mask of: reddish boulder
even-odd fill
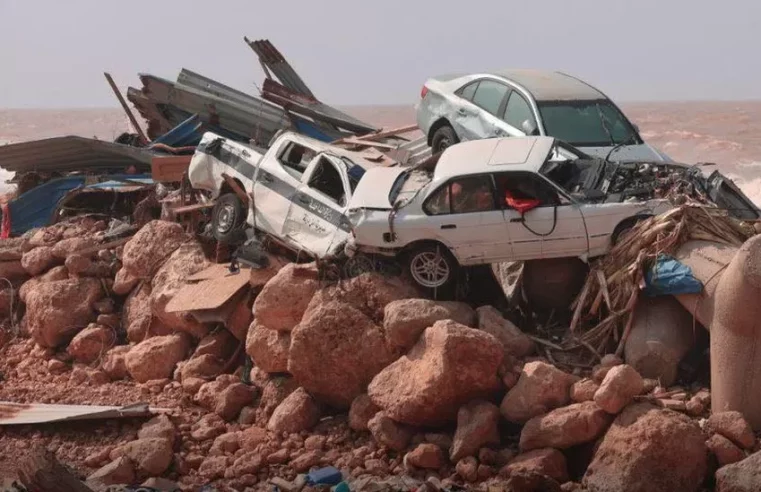
[[[387,367],[374,378],[368,388],[368,393],[373,402],[385,411],[387,415],[397,421],[414,425],[428,425],[433,426],[446,423],[455,419],[458,407],[474,399],[491,395],[500,385],[497,373],[503,358],[503,348],[497,339],[487,333],[466,327],[450,320],[437,322],[425,331],[421,338],[408,354]]]
[[[457,302],[439,302],[426,299],[403,299],[390,302],[384,308],[384,327],[389,344],[406,351],[416,343],[425,329],[433,325],[436,321],[450,319],[466,326],[473,327],[475,323],[475,312],[468,304]]]
[[[460,408],[457,415],[457,426],[450,452],[450,458],[453,463],[468,456],[475,456],[480,448],[489,445],[495,445],[500,443],[500,437],[498,425],[500,415],[499,408],[490,402],[476,400],[465,405]]]
[[[570,387],[579,379],[548,364],[540,361],[536,361],[525,364],[518,382],[507,394],[503,400],[500,409],[502,414],[507,420],[518,423],[524,423],[535,416],[543,414],[553,409],[567,404],[570,400]]]
[[[428,443],[418,444],[418,446],[404,456],[404,463],[417,468],[437,470],[441,468],[446,462],[445,456],[441,448],[433,444]]]
[[[11,261],[0,261],[0,278],[4,278],[12,282],[22,281],[29,278],[29,274],[24,268],[20,260],[15,260]]]
[[[320,411],[313,399],[303,388],[299,388],[289,395],[276,409],[270,418],[267,426],[269,430],[280,433],[297,433],[308,430],[315,426],[319,422],[320,416]]]
[[[403,451],[409,443],[412,437],[410,430],[403,425],[396,422],[382,412],[378,412],[368,423],[368,428],[376,442],[393,450],[398,451]]]
[[[127,443],[123,448],[124,455],[130,459],[134,464],[138,474],[145,477],[158,476],[164,473],[172,462],[173,454],[171,445],[166,439],[158,438],[148,438],[144,439],[140,439]]]
[[[104,373],[108,375],[112,381],[124,379],[128,376],[128,372],[126,364],[126,355],[131,349],[129,345],[114,346],[107,352],[102,364],[102,369]]]
[[[162,336],[150,338],[134,346],[126,355],[126,362],[127,368],[132,378],[139,382],[146,382],[150,380],[169,378],[172,376],[175,366],[186,357],[190,346],[189,341],[184,334],[176,334],[172,335]]]
[[[348,417],[349,427],[356,431],[366,431],[369,420],[379,412],[380,408],[375,405],[367,394],[361,394],[355,398],[351,405]]]
[[[153,278],[151,285],[151,293],[150,298],[152,314],[165,325],[174,330],[186,332],[196,338],[201,338],[208,333],[208,328],[199,322],[188,313],[180,312],[166,312],[166,306],[179,290],[186,285],[185,278],[205,269],[210,265],[200,244],[196,241],[192,241],[183,244],[169,257]]]
[[[319,400],[337,408],[348,408],[355,397],[365,392],[367,385],[373,377],[391,362],[394,356],[386,345],[383,331],[361,312],[350,305],[332,301],[307,312],[303,320],[291,333],[291,343],[288,364],[288,370],[310,394]]]
[[[126,269],[122,267],[115,275],[114,283],[112,289],[114,294],[122,296],[129,294],[136,285],[140,282],[140,278],[135,275]]]
[[[134,278],[150,280],[162,264],[183,243],[189,240],[189,236],[184,232],[180,224],[173,222],[154,220],[144,226],[125,244],[122,255],[123,270],[127,270]]]
[[[65,266],[58,266],[52,268],[48,271],[40,276],[32,278],[22,284],[18,292],[19,299],[26,304],[27,300],[27,294],[33,290],[38,285],[45,282],[50,282],[62,280],[68,280],[69,278],[68,272]]]
[[[755,437],[752,429],[741,413],[737,411],[727,411],[712,414],[707,421],[706,429],[712,433],[717,433],[729,439],[737,445],[744,449],[752,449],[755,444]]]
[[[256,366],[269,373],[282,373],[288,371],[288,361],[291,341],[291,337],[289,333],[270,329],[255,320],[251,325],[246,340],[246,352],[252,359]]]
[[[568,471],[565,457],[559,450],[548,448],[544,448],[531,451],[521,454],[516,457],[508,464],[500,470],[500,475],[507,478],[516,474],[527,473],[533,473],[547,476],[561,483],[568,481]]]
[[[570,392],[571,400],[578,403],[594,400],[594,395],[599,388],[599,384],[592,379],[586,378],[572,384]]]
[[[141,429],[138,432],[138,439],[159,438],[167,440],[172,447],[177,439],[177,431],[174,425],[167,415],[158,415],[142,425]]]
[[[270,416],[283,400],[299,387],[299,385],[295,378],[288,376],[276,376],[268,380],[264,385],[261,398],[258,406],[263,410],[265,415]]]
[[[628,365],[622,364],[611,368],[606,375],[600,387],[595,393],[594,400],[600,408],[611,414],[616,414],[620,411],[633,400],[634,396],[641,394],[644,388],[644,382],[641,376],[637,373],[635,369]]]
[[[97,301],[103,297],[103,289],[99,280],[89,279],[74,279],[40,283],[27,293],[27,309],[25,317],[25,324],[32,337],[40,346],[53,348],[67,342],[79,331],[95,318],[95,313],[92,306]]]
[[[699,491],[708,470],[708,455],[704,437],[698,425],[687,417],[674,411],[661,409],[646,403],[628,405],[616,419],[601,441],[582,483],[592,492],[653,492],[678,490],[688,492]]]
[[[150,295],[151,291],[149,283],[144,283],[137,288],[133,290],[127,298],[124,304],[122,318],[124,327],[127,333],[129,341],[138,343],[154,335],[166,335],[170,334],[166,329],[164,333],[152,333],[151,326],[153,319],[150,302]]]
[[[71,237],[57,242],[52,248],[52,252],[53,256],[59,259],[64,260],[68,257],[80,251],[97,245],[99,241],[95,238],[91,236],[86,236],[82,237]]]
[[[75,277],[84,276],[94,276],[86,274],[92,270],[94,265],[91,259],[85,255],[73,254],[66,258],[65,265],[70,275]]]
[[[21,259],[21,266],[32,276],[37,276],[47,271],[59,261],[53,254],[53,247],[43,246],[31,250],[25,253]]]
[[[478,463],[475,457],[470,456],[460,460],[456,463],[455,470],[460,477],[467,482],[474,482],[478,480]]]
[[[114,345],[116,338],[114,331],[108,328],[94,324],[90,324],[89,326],[80,332],[73,338],[68,347],[67,351],[76,361],[88,364],[93,362],[103,357],[110,348]]]
[[[216,414],[211,413],[205,415],[191,426],[191,438],[196,441],[205,441],[213,439],[226,432],[226,428],[224,420]]]
[[[517,357],[524,357],[533,353],[535,349],[535,345],[533,341],[509,320],[505,319],[497,309],[492,306],[481,306],[476,311],[478,318],[478,328],[492,335],[500,341],[503,346],[505,351]]]
[[[230,421],[236,418],[242,408],[251,403],[256,394],[255,388],[242,383],[232,383],[225,388],[222,392],[217,395],[215,402],[215,413],[224,419]]]
[[[219,359],[226,361],[232,356],[240,344],[231,333],[226,329],[220,328],[206,336],[200,340],[192,357],[195,358],[204,355],[211,355]]]
[[[736,463],[721,467],[716,473],[716,492],[758,492],[761,488],[761,452],[756,452],[750,456]]]
[[[297,264],[293,263],[285,266],[270,280],[266,284],[255,300],[253,307],[255,317],[259,323],[273,330],[290,332],[301,320],[313,296],[319,287],[317,270],[314,264]]]
[[[205,354],[200,356],[194,356],[189,360],[182,364],[179,372],[181,381],[196,378],[198,379],[209,380],[214,378],[221,374],[225,365],[225,361],[221,360],[210,354]]]
[[[99,469],[95,472],[88,476],[86,484],[93,489],[104,489],[111,485],[115,485],[132,483],[135,478],[135,471],[132,462],[126,457],[120,457]]]
[[[541,448],[550,448],[565,449],[595,440],[602,435],[614,418],[592,402],[574,404],[556,409],[546,414],[535,417],[528,421],[523,427],[520,438],[520,451],[528,451]]]
[[[706,445],[710,451],[714,454],[720,467],[741,461],[741,460],[745,459],[745,453],[731,441],[725,437],[719,434],[714,434],[706,441]]]

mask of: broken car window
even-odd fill
[[[493,190],[492,181],[488,175],[474,176],[457,179],[443,186],[433,193],[424,206],[425,211],[430,215],[439,215],[452,213],[456,214],[489,211],[496,209]]]
[[[536,129],[536,124],[532,109],[524,97],[514,90],[510,96],[507,103],[504,115],[502,119],[515,128],[523,131],[523,122],[528,120]]]
[[[473,103],[492,114],[497,115],[503,99],[508,91],[508,87],[498,82],[490,80],[482,80],[477,88],[473,99]]]
[[[297,179],[300,179],[307,167],[316,154],[313,150],[295,142],[288,142],[278,157],[278,161],[282,164],[291,175]]]
[[[547,134],[576,146],[608,146],[628,142],[634,143],[635,131],[621,113],[607,100],[598,101],[572,101],[542,102],[538,103],[539,109]]]
[[[346,205],[346,195],[340,173],[330,161],[322,157],[317,164],[307,184],[309,187],[318,191],[334,201],[340,206]]]

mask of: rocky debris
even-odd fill
[[[126,457],[120,457],[99,469],[87,477],[87,485],[91,488],[98,489],[110,486],[110,485],[127,484],[133,483],[135,479],[135,471],[131,460]]]
[[[139,279],[151,279],[162,264],[180,245],[188,240],[189,236],[185,234],[180,224],[166,221],[154,220],[144,226],[125,244],[121,258],[123,267],[132,276]]]
[[[270,418],[267,426],[269,430],[276,432],[296,433],[308,430],[315,426],[318,422],[320,418],[320,409],[309,394],[303,388],[299,388],[289,395],[276,409]]]
[[[634,397],[642,393],[644,386],[644,382],[641,376],[629,365],[622,364],[611,368],[607,373],[600,387],[595,393],[594,400],[600,408],[611,414],[617,414],[627,405],[631,402]]]
[[[240,447],[240,432],[228,432],[215,438],[209,452],[210,455],[222,455],[235,453]]]
[[[31,278],[22,284],[18,292],[19,299],[23,302],[27,304],[27,294],[31,291],[38,285],[45,282],[51,282],[70,279],[69,278],[68,272],[65,266],[58,266],[52,268],[45,273],[39,276]]]
[[[206,355],[211,355],[216,358],[222,360],[227,360],[233,355],[239,344],[238,340],[226,329],[220,328],[209,334],[200,340],[192,356],[194,358]]]
[[[32,276],[37,276],[47,271],[59,261],[53,254],[53,247],[41,246],[25,253],[21,259],[21,266]]]
[[[662,409],[646,403],[629,405],[615,420],[601,441],[592,461],[584,475],[583,484],[592,492],[650,492],[678,490],[688,492],[699,491],[708,470],[707,450],[704,437],[698,425],[682,414],[669,410]]]
[[[85,237],[75,237],[65,238],[57,242],[52,248],[52,253],[54,257],[63,260],[76,253],[87,248],[90,248],[98,244],[99,241],[93,237],[83,236]]]
[[[124,303],[122,314],[123,322],[129,341],[138,343],[143,341],[151,336],[171,334],[170,330],[165,329],[156,334],[151,328],[153,317],[151,310],[150,299],[151,290],[150,283],[145,282],[131,292]]]
[[[169,302],[180,289],[185,286],[185,279],[190,276],[211,266],[200,244],[196,241],[191,241],[182,244],[171,254],[167,260],[159,269],[151,282],[151,289],[150,300],[152,314],[165,325],[176,331],[183,331],[198,339],[208,334],[208,327],[200,323],[188,313],[171,313],[166,311],[166,307]]]
[[[757,452],[739,462],[721,467],[716,473],[716,492],[756,492],[761,490],[761,452]]]
[[[95,315],[93,304],[103,297],[103,289],[100,282],[94,279],[74,279],[40,283],[27,293],[27,310],[24,318],[26,326],[33,338],[40,346],[54,348],[69,341],[72,337],[94,319]]]
[[[561,483],[568,481],[568,470],[565,456],[558,450],[550,448],[534,450],[518,455],[508,464],[500,470],[500,475],[505,478],[509,478],[517,474],[535,474],[547,476]]]
[[[262,444],[266,442],[268,438],[267,432],[265,429],[258,427],[249,427],[239,435],[240,448],[246,451],[254,451]]]
[[[166,439],[172,447],[174,445],[177,435],[176,428],[167,415],[160,415],[151,419],[142,426],[137,435],[139,439],[156,438]]]
[[[390,418],[383,412],[378,412],[368,423],[368,428],[376,441],[380,444],[396,451],[402,451],[406,449],[412,437],[410,430],[403,425],[396,422]]]
[[[93,276],[86,274],[92,270],[93,270],[93,261],[89,258],[85,256],[77,254],[74,254],[67,257],[64,264],[71,276],[79,277],[84,276]]]
[[[706,445],[710,451],[714,454],[720,467],[740,461],[745,458],[745,453],[731,441],[725,437],[719,434],[714,434],[706,441]]]
[[[471,307],[464,303],[456,302],[438,302],[426,299],[413,298],[394,301],[387,304],[384,310],[383,324],[389,344],[400,349],[409,350],[417,341],[425,329],[431,326],[437,321],[448,319],[469,327],[474,327],[476,320],[475,313]]]
[[[288,370],[304,388],[318,400],[337,408],[348,408],[353,400],[365,391],[372,378],[391,362],[395,356],[386,345],[383,330],[360,311],[350,305],[331,301],[307,312],[301,322],[291,333],[291,340]]]
[[[225,456],[208,456],[203,462],[199,468],[199,474],[207,480],[214,480],[223,478],[228,465],[228,458]]]
[[[228,421],[234,420],[238,415],[241,409],[252,402],[256,394],[256,388],[237,382],[229,385],[220,393],[216,397],[214,410],[216,414]]]
[[[368,421],[379,412],[380,408],[376,405],[375,405],[367,394],[361,394],[354,399],[349,410],[348,419],[350,428],[356,431],[364,431],[368,430]]]
[[[749,450],[754,448],[755,442],[755,436],[750,426],[741,413],[737,411],[727,411],[712,414],[707,421],[706,428],[710,433],[717,433],[727,438],[743,449]]]
[[[283,373],[288,371],[288,363],[291,341],[290,333],[270,329],[255,320],[251,325],[246,340],[246,352],[252,359],[258,367],[267,372],[272,373]]]
[[[259,404],[260,408],[266,416],[270,416],[277,406],[289,395],[299,387],[298,382],[293,378],[289,376],[276,376],[268,380],[264,386]]]
[[[144,382],[157,379],[170,378],[177,363],[184,359],[189,351],[189,341],[184,334],[173,334],[175,335],[159,336],[150,338],[134,346],[125,356],[126,366],[132,378],[139,382]]]
[[[94,303],[93,307],[98,313],[103,314],[113,314],[115,309],[115,303],[113,298],[108,297],[100,300]]]
[[[520,492],[533,492],[537,491],[546,492],[555,492],[576,491],[581,489],[575,488],[573,482],[566,482],[563,486],[559,485],[557,481],[546,475],[535,472],[520,470],[512,474],[505,484],[505,489],[509,491]],[[566,484],[571,484],[571,487],[565,487]]]
[[[124,268],[121,268],[115,275],[113,287],[112,287],[114,294],[122,296],[129,294],[133,289],[133,288],[139,284],[141,279]]]
[[[134,464],[138,475],[143,477],[160,476],[165,472],[171,463],[173,457],[172,448],[168,440],[161,438],[147,438],[140,439],[127,443],[123,448],[124,455]]]
[[[194,356],[186,362],[181,363],[180,374],[180,379],[183,383],[187,380],[192,379],[210,380],[219,375],[222,371],[226,362],[210,354],[204,354],[200,356]]]
[[[368,393],[373,402],[390,417],[399,422],[415,425],[433,426],[453,421],[460,406],[474,399],[491,396],[500,384],[497,373],[503,358],[503,348],[499,341],[491,335],[465,326],[450,320],[437,321],[432,327],[426,329],[420,339],[407,355],[403,356],[380,372],[372,381],[368,388]]]
[[[113,347],[106,353],[101,366],[103,371],[108,375],[111,380],[120,380],[125,378],[128,376],[128,372],[126,362],[126,355],[131,349],[131,347],[126,345],[122,345]]]
[[[592,379],[586,378],[575,383],[571,386],[570,395],[572,400],[578,403],[594,400],[594,396],[599,388],[599,384]]]
[[[462,459],[457,462],[455,468],[456,473],[466,482],[475,482],[478,478],[478,462],[475,457],[470,456]]]
[[[5,278],[12,282],[22,281],[29,278],[29,274],[24,268],[19,260],[12,261],[0,261],[0,278]]]
[[[205,415],[191,426],[191,438],[196,441],[206,441],[211,440],[224,433],[226,430],[225,421],[213,412]]]
[[[291,263],[280,269],[274,277],[266,283],[254,302],[253,311],[258,322],[272,330],[289,332],[294,329],[301,320],[313,296],[319,287],[318,275],[315,263],[299,264]]]
[[[524,423],[536,416],[546,413],[551,410],[567,404],[570,400],[570,388],[579,378],[566,373],[544,362],[534,361],[526,364],[516,385],[507,393],[502,402],[500,408],[502,414],[509,422]]]
[[[520,451],[528,451],[541,448],[548,448],[565,449],[595,440],[602,435],[614,418],[597,406],[596,402],[585,402],[571,405],[553,410],[549,413],[532,418],[523,427],[520,437]]]
[[[453,463],[468,456],[475,456],[480,448],[489,445],[499,445],[500,439],[498,424],[500,415],[499,408],[494,404],[484,401],[475,400],[461,407],[457,415],[457,426],[450,452],[450,458]]]
[[[106,352],[113,346],[116,340],[115,334],[113,330],[96,324],[90,324],[89,326],[77,334],[71,341],[67,350],[74,360],[87,364],[91,363],[105,356]]]
[[[476,310],[478,318],[478,328],[496,337],[502,344],[506,352],[514,355],[518,357],[524,357],[533,353],[535,349],[535,345],[533,341],[509,320],[505,319],[499,311],[492,306],[482,306]]]

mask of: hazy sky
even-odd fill
[[[761,0],[583,0],[485,1],[343,0],[302,1],[92,0],[0,0],[0,107],[80,107],[115,106],[115,100],[101,73],[109,70],[122,89],[139,83],[136,73],[147,72],[174,80],[183,66],[254,95],[263,76],[255,56],[242,37],[271,39],[321,100],[336,104],[387,104],[415,102],[424,79],[434,74],[505,67],[559,69],[582,77],[619,101],[704,99],[761,99]]]

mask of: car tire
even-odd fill
[[[611,247],[616,245],[619,241],[624,233],[632,229],[635,225],[641,221],[651,217],[650,215],[643,215],[639,216],[635,216],[627,219],[618,224],[611,235]]]
[[[434,154],[444,151],[448,147],[456,144],[460,141],[452,127],[448,125],[444,125],[436,130],[433,135],[431,142],[432,143],[431,147]]]
[[[246,219],[246,210],[243,203],[237,195],[233,193],[227,193],[218,198],[212,210],[212,218],[211,223],[212,233],[215,239],[222,243],[234,243],[243,239],[245,234],[243,226]]]
[[[436,244],[427,244],[411,250],[406,256],[405,263],[407,272],[415,283],[432,294],[447,293],[455,285],[459,268],[457,261],[445,246]]]

